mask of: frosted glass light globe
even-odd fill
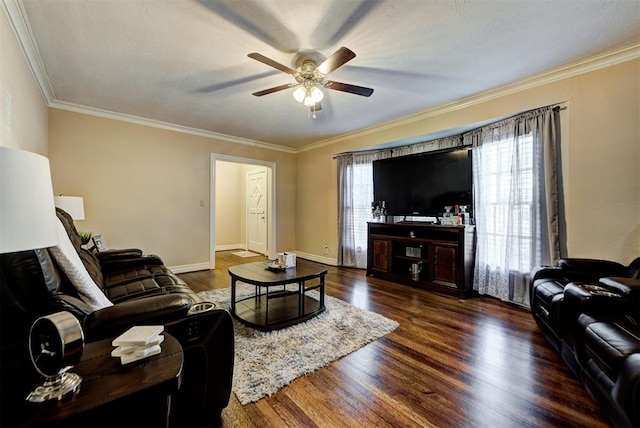
[[[296,101],[301,102],[303,101],[307,92],[305,88],[302,86],[298,86],[294,91],[292,95]]]

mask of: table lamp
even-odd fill
[[[49,163],[48,159],[43,156],[33,153],[6,147],[0,147],[0,254],[48,247],[58,244],[57,228]]]
[[[6,147],[0,147],[0,254],[47,248],[58,244],[58,226],[55,212],[49,161],[43,156],[33,153]],[[54,399],[59,399],[66,395],[77,391],[82,380],[80,376],[67,372],[80,359],[83,343],[83,334],[79,322],[69,312],[60,312],[40,318],[32,325],[29,340],[29,348],[33,365],[45,378],[44,383],[36,387],[27,399],[33,402],[42,402]]]
[[[71,216],[73,220],[84,220],[85,218],[83,199],[84,197],[59,195],[54,197],[54,201],[55,207],[60,208],[66,212]]]

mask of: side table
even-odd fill
[[[161,346],[162,353],[123,366],[118,358],[112,357],[112,339],[85,344],[82,359],[71,371],[80,375],[83,379],[78,393],[58,401],[39,404],[24,402],[25,425],[53,426],[57,425],[72,426],[131,426],[135,425],[156,426],[168,426],[171,397],[180,387],[183,363],[183,353],[179,341],[164,331],[165,339]]]

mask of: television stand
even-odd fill
[[[422,222],[384,223],[368,222],[368,252],[367,275],[374,276],[400,283],[455,295],[464,298],[470,297],[473,291],[473,280],[475,227],[470,225],[439,225]]]

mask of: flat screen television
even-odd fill
[[[472,161],[470,148],[430,152],[407,156],[384,159],[373,162],[374,201],[386,201],[388,216],[439,216],[445,211],[444,206],[467,205],[472,206]]]

